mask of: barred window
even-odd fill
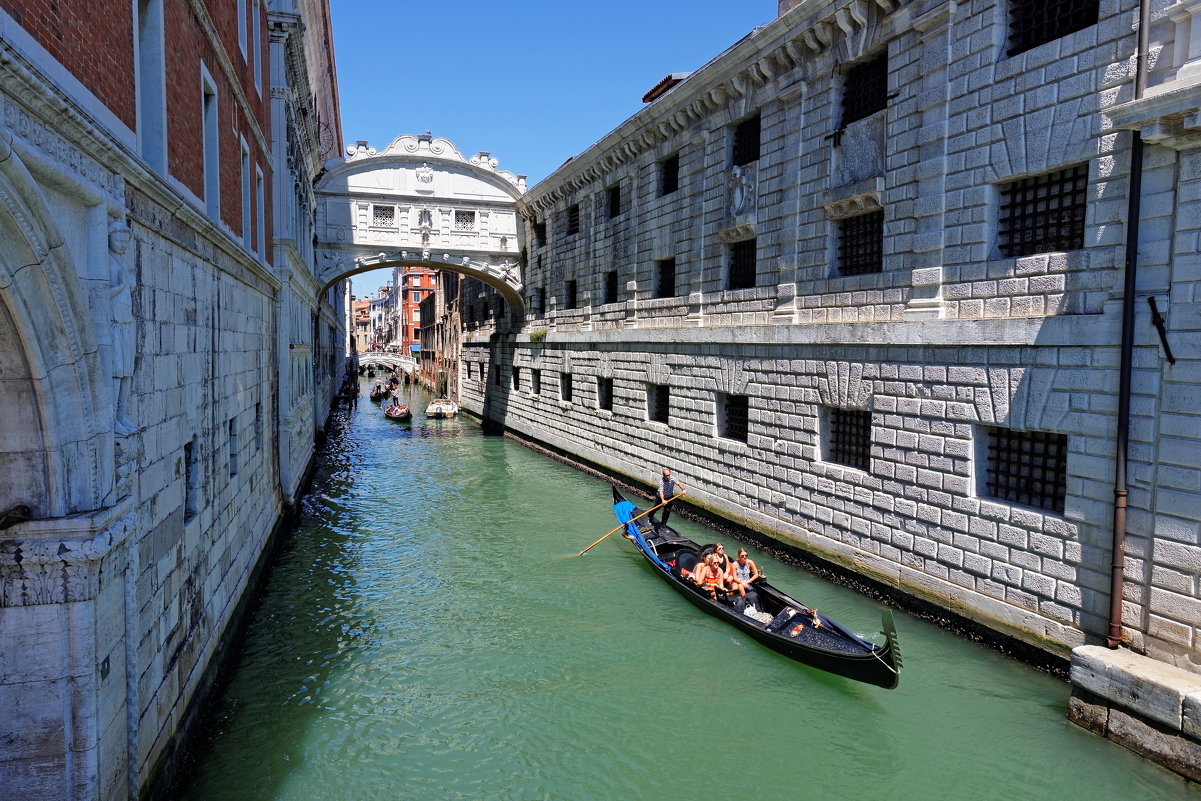
[[[728,289],[733,290],[752,288],[756,286],[757,251],[757,239],[751,239],[733,243],[730,247],[729,258]]]
[[[870,471],[871,427],[871,411],[830,408],[827,411],[827,461],[841,464],[865,471]]]
[[[617,303],[619,299],[619,287],[618,274],[616,270],[604,272],[604,303],[607,304]]]
[[[868,61],[855,65],[847,70],[844,83],[842,99],[842,127],[872,115],[886,108],[888,99],[888,64],[887,53],[884,52]]]
[[[608,217],[611,219],[618,217],[622,212],[622,204],[621,189],[619,184],[614,184],[607,189],[608,213]]]
[[[612,378],[602,377],[597,377],[597,406],[599,410],[612,411],[613,407],[613,382]]]
[[[756,115],[736,125],[733,134],[732,165],[737,166],[745,165],[757,161],[760,156],[760,114]]]
[[[572,402],[573,398],[573,394],[572,373],[560,373],[560,396],[562,401],[567,402]]]
[[[455,230],[464,231],[470,231],[475,229],[475,222],[476,216],[474,211],[454,211],[454,224]]]
[[[578,303],[577,280],[569,280],[565,282],[565,288],[564,309],[573,309],[577,308]]]
[[[655,422],[669,423],[670,391],[670,386],[661,384],[650,384],[647,391],[647,409],[648,419]]]
[[[676,262],[675,257],[656,261],[656,273],[655,296],[659,298],[673,297],[676,293]]]
[[[721,394],[717,405],[719,417],[718,421],[720,437],[747,442],[749,430],[749,397],[744,395],[731,395]]]
[[[531,391],[533,395],[541,395],[541,370],[531,368]]]
[[[520,367],[515,365],[512,367],[512,389],[515,391],[520,391],[521,382],[520,379]]]
[[[1015,431],[1008,428],[985,428],[987,450],[984,494],[1003,500],[1062,513],[1065,506],[1067,461],[1067,436],[1055,433]]]
[[[1095,24],[1099,17],[1099,0],[1011,0],[1009,16],[1009,34],[1006,55],[1013,56]]]
[[[580,228],[580,211],[579,204],[574,204],[568,208],[566,214],[567,230],[567,234],[570,235],[578,233]]]
[[[1051,173],[1024,179],[1004,185],[1001,190],[1000,219],[1000,250],[1005,257],[1020,257],[1035,254],[1083,248],[1087,201],[1088,165],[1082,164]]]
[[[660,164],[660,196],[671,194],[678,190],[679,186],[679,177],[680,155],[676,153],[663,160]]]
[[[395,207],[390,206],[372,205],[373,217],[373,225],[380,227],[393,227],[395,224]]]
[[[883,246],[884,214],[882,210],[843,219],[838,221],[838,270],[840,275],[858,275],[883,272]]]

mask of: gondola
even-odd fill
[[[395,405],[384,409],[385,416],[391,421],[404,423],[411,422],[412,418],[411,410],[406,405]]]
[[[824,615],[813,610],[761,579],[754,581],[755,602],[753,606],[735,598],[712,600],[709,594],[684,575],[694,567],[704,548],[665,525],[649,523],[645,517],[637,519],[641,511],[613,487],[614,512],[625,533],[657,574],[695,606],[735,627],[760,643],[796,661],[839,676],[889,689],[897,687],[902,662],[899,645],[891,611],[885,609],[883,616],[884,643],[879,645],[864,640]]]
[[[391,394],[390,390],[385,389],[381,387],[377,387],[370,392],[370,398],[372,402],[379,402],[389,397]]]

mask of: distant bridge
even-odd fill
[[[394,353],[380,352],[367,352],[358,354],[358,363],[360,367],[381,367],[394,370],[403,371],[411,375],[415,375],[417,367],[416,361],[413,357]]]

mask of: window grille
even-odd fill
[[[515,391],[520,391],[520,367],[515,365],[512,369],[512,389]]]
[[[573,398],[573,393],[572,374],[568,373],[560,373],[560,392],[561,400],[565,402],[572,402]]]
[[[597,383],[598,409],[612,411],[613,407],[613,379],[604,377],[597,377]]]
[[[676,293],[676,262],[675,257],[656,261],[656,297],[661,298],[673,297]]]
[[[745,165],[757,161],[760,156],[760,114],[756,115],[736,125],[734,129],[733,137],[732,164],[736,166]]]
[[[456,231],[471,231],[475,230],[475,226],[476,216],[474,211],[455,211],[454,216],[454,226]]]
[[[671,194],[678,190],[679,186],[679,174],[680,158],[677,152],[660,163],[660,196]]]
[[[864,410],[832,409],[828,413],[828,460],[864,471],[870,471],[871,425],[871,412]]]
[[[1013,56],[1043,44],[1081,30],[1096,23],[1099,16],[1099,0],[1011,0],[1009,16],[1009,34],[1006,55]]]
[[[733,290],[752,288],[756,286],[757,246],[756,238],[733,243],[730,247],[730,255],[728,289]]]
[[[721,436],[725,438],[744,442],[748,442],[749,426],[749,397],[744,395],[722,395],[720,429]]]
[[[573,309],[577,308],[578,303],[577,280],[569,280],[565,282],[565,288],[564,309]]]
[[[870,60],[854,66],[847,70],[844,84],[842,102],[842,127],[887,108],[888,61],[886,52]]]
[[[567,221],[567,234],[570,235],[578,233],[580,228],[580,211],[579,204],[574,204],[568,208],[566,213]]]
[[[1064,509],[1066,486],[1067,436],[1053,433],[1016,431],[1002,428],[987,428],[987,461],[985,479],[985,494],[991,497],[1062,513]]]
[[[373,205],[373,225],[380,227],[393,227],[395,224],[395,208],[391,206],[387,206]]]
[[[531,391],[533,395],[541,395],[541,373],[540,369],[531,369]]]
[[[843,275],[858,275],[883,272],[883,247],[884,213],[880,210],[843,219],[838,222],[838,240],[839,273]]]
[[[613,271],[607,271],[604,275],[604,303],[607,304],[617,303],[619,299],[619,290],[618,273],[614,269]]]
[[[1002,187],[1000,210],[1000,247],[1004,257],[1019,257],[1041,253],[1079,249],[1084,246],[1084,233],[1087,202],[1088,168],[1086,163],[1052,173],[1019,180]]]
[[[621,191],[619,183],[608,188],[607,192],[608,202],[608,217],[611,219],[618,217],[622,212],[622,204]]]
[[[655,422],[669,423],[670,389],[669,385],[653,384],[648,387],[648,419]]]

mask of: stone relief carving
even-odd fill
[[[734,166],[730,172],[731,188],[731,196],[730,215],[737,217],[754,213],[756,205],[755,194],[755,177],[750,166]]]
[[[123,221],[117,220],[109,226],[108,245],[110,254],[109,301],[112,320],[112,370],[114,382],[114,395],[115,431],[120,436],[127,436],[135,431],[136,427],[129,419],[130,388],[134,368],[135,344],[132,292],[133,281],[124,260],[132,235],[130,230]]]

